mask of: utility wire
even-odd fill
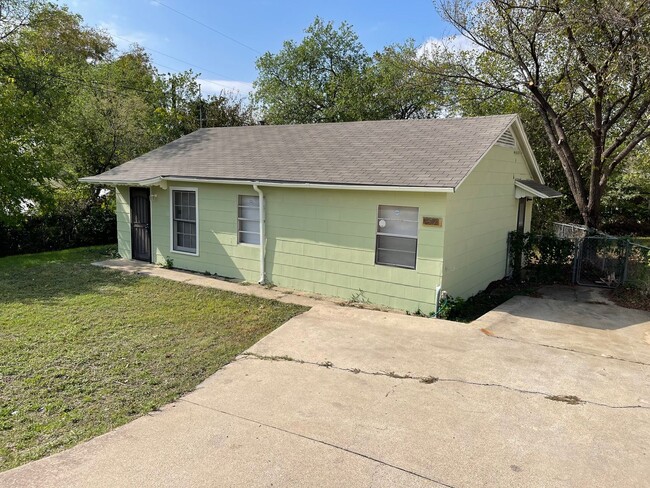
[[[139,43],[115,34],[111,34],[111,36],[125,41],[134,44],[138,44],[143,48],[148,51],[154,52],[174,60],[195,68],[202,70],[202,72],[208,72],[218,76],[226,80],[233,81],[237,81],[220,73],[200,66],[181,59],[168,54],[158,50],[145,46]]]
[[[225,38],[230,40],[251,51],[257,54],[262,54],[262,52],[222,32],[214,28],[209,25],[202,22],[158,0],[151,0],[152,2],[168,9],[216,33]]]

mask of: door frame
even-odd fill
[[[129,187],[129,210],[131,249],[131,259],[152,263],[152,241],[151,230],[152,216],[151,193],[151,189],[148,187]],[[147,193],[147,206],[148,206],[146,230],[146,238],[148,242],[148,257],[145,259],[141,259],[135,256],[134,222],[133,221],[133,193],[132,195],[133,190],[143,191]]]

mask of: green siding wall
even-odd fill
[[[462,184],[455,193],[448,195],[444,256],[443,288],[451,295],[466,298],[485,288],[490,282],[502,278],[505,273],[507,254],[507,233],[516,229],[518,202],[515,198],[514,179],[519,178],[530,179],[531,175],[523,157],[518,151],[495,145]],[[530,203],[527,210],[532,210]],[[526,224],[530,225],[529,217]]]
[[[422,227],[422,216],[444,217],[445,195],[428,193],[262,188],[265,194],[267,239],[266,244],[267,280],[278,286],[348,299],[361,290],[370,302],[404,310],[429,312],[434,309],[435,289],[441,278],[444,229]],[[202,272],[207,271],[224,276],[255,282],[259,279],[259,246],[237,244],[237,197],[241,194],[256,195],[251,186],[230,185],[170,183],[168,190],[152,187],[152,239],[153,261],[162,265],[167,257],[173,259],[175,267]],[[375,265],[375,234],[378,205],[419,206],[418,256],[416,270]],[[196,188],[198,192],[199,238],[199,256],[192,256],[170,251],[170,191],[172,187]],[[130,257],[130,236],[128,224],[128,188],[119,187],[117,192],[118,220],[118,235],[121,256]]]
[[[422,216],[444,217],[444,194],[395,192],[284,189],[270,188],[265,190],[267,209],[267,258],[269,279],[277,285],[349,299],[361,290],[372,303],[413,311],[418,310],[433,311],[436,287],[440,282],[442,271],[443,230],[421,226]],[[419,207],[418,254],[416,269],[412,270],[375,264],[375,242],[378,205],[393,205]]]

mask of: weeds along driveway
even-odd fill
[[[0,485],[28,487],[211,486],[417,487],[422,486],[643,486],[650,477],[650,397],[647,364],[485,334],[481,327],[321,304],[281,326],[176,403],[72,449],[0,475]],[[647,314],[638,326],[649,328]]]

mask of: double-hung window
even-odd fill
[[[418,207],[410,207],[380,205],[378,209],[376,240],[376,253],[375,260],[376,264],[416,269],[418,233]]]
[[[195,190],[185,189],[172,189],[172,209],[173,231],[172,239],[174,251],[184,252],[193,254],[197,254],[197,204],[196,206],[197,195]]]
[[[239,195],[238,204],[238,243],[242,243],[260,245],[260,213],[259,196]]]

